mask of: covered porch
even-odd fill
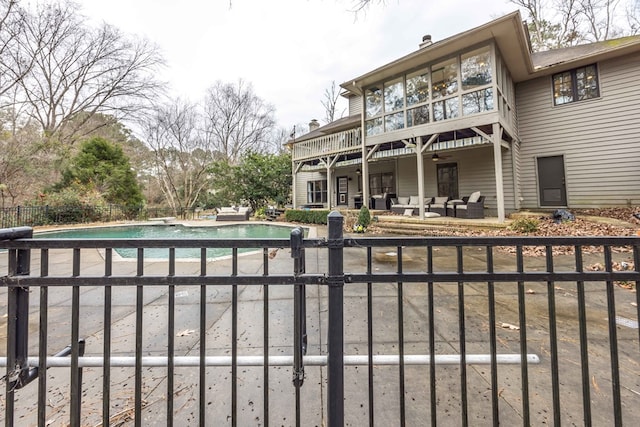
[[[414,204],[413,215],[421,219],[429,216],[430,204],[434,197],[446,195],[450,199],[461,199],[475,192],[482,194],[486,216],[496,217],[502,223],[507,213],[518,209],[517,188],[517,158],[514,153],[518,144],[498,122],[464,128],[422,134],[417,128],[411,129],[412,133],[391,139],[391,134],[368,138],[365,144],[361,144],[361,127],[321,137],[326,144],[319,143],[319,137],[293,145],[294,189],[298,188],[298,195],[305,194],[305,199],[294,197],[294,207],[316,207],[358,209],[365,204],[372,210],[392,212],[391,204],[397,204],[400,199],[411,198]],[[337,143],[326,145],[327,136]],[[448,215],[445,209],[441,216]]]

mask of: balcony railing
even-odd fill
[[[306,160],[334,154],[340,154],[358,151],[361,147],[361,133],[360,128],[353,129],[323,136],[313,139],[296,143],[293,146],[292,156],[294,161]]]

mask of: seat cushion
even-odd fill
[[[449,197],[443,196],[445,197],[435,197],[434,202],[434,204],[445,204],[447,202],[448,198]]]
[[[477,192],[474,192],[469,196],[468,203],[474,203],[478,202],[481,194],[480,191],[475,191]]]

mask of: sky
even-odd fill
[[[324,124],[325,110],[321,103],[333,80],[338,85],[416,50],[424,35],[431,34],[434,42],[478,26],[515,9],[507,0],[387,0],[355,14],[352,10],[353,0],[231,0],[199,0],[76,0],[82,8],[81,12],[92,22],[107,22],[128,33],[148,38],[159,45],[168,64],[159,77],[169,83],[171,95],[197,102],[203,99],[207,88],[219,80],[226,83],[235,83],[240,79],[252,84],[255,94],[275,107],[277,124],[289,130],[295,125],[306,125],[314,118]],[[336,118],[346,114],[346,102],[342,101]]]

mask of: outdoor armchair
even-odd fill
[[[485,197],[481,195],[479,191],[473,193],[469,196],[462,199],[449,201],[447,206],[447,215],[459,218],[464,218],[475,219],[484,218],[484,203]]]

